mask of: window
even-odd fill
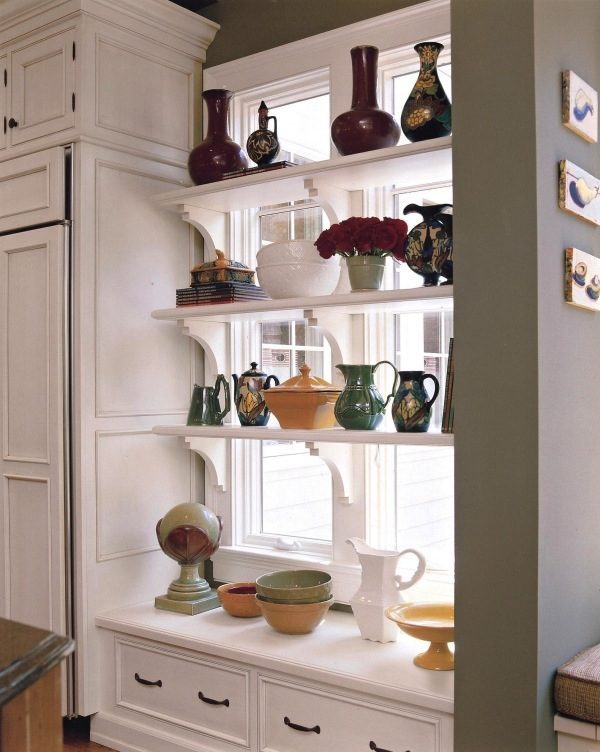
[[[344,537],[358,536],[381,548],[419,548],[428,561],[426,593],[446,596],[453,578],[453,451],[449,447],[334,445],[317,447],[299,442],[236,442],[233,469],[233,514],[232,565],[219,565],[223,580],[234,570],[239,578],[274,567],[273,562],[326,562],[329,569],[348,579],[337,596],[348,598],[356,588],[356,573],[346,576],[344,567],[356,561]],[[256,111],[263,98],[277,122],[281,158],[298,164],[330,158],[330,105],[342,90],[349,101],[348,79],[350,63],[346,41],[310,45],[312,70],[302,70],[308,58],[299,42],[297,55],[288,44],[285,50],[264,52],[264,65],[257,74],[259,55],[255,55],[248,75],[240,63],[222,73],[239,78],[233,105],[232,135],[241,144],[257,126]],[[440,383],[440,395],[434,409],[432,431],[440,426],[449,339],[452,334],[452,306],[447,302],[400,314],[365,314],[358,325],[364,342],[364,363],[391,360],[399,370],[419,369],[435,375]],[[335,369],[328,329],[308,325],[304,320],[285,320],[233,326],[234,363],[245,366],[260,353],[262,370],[283,380],[297,374],[300,365],[306,360],[316,374],[332,381]],[[260,246],[285,239],[314,238],[330,221],[319,206],[309,198],[289,204],[264,205],[255,210],[233,213],[231,231],[233,257],[253,266]],[[353,195],[353,213],[403,217],[403,207],[410,203],[452,203],[451,184],[406,185],[397,186],[383,186]],[[414,82],[418,64],[410,39],[400,47],[379,51],[380,106],[398,115]],[[404,265],[388,263],[386,287],[419,287],[423,281]],[[440,57],[439,67],[447,94],[451,94],[448,44]],[[209,69],[209,85],[220,86],[219,69]],[[374,18],[373,44],[390,29],[378,28]],[[404,217],[411,227],[421,220],[417,214]],[[383,394],[387,378],[376,378]],[[352,488],[352,499],[348,499],[346,483]]]

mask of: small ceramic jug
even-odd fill
[[[232,374],[234,386],[234,403],[241,426],[265,426],[269,420],[270,412],[265,401],[264,393],[272,384],[279,385],[279,379],[274,375],[269,375],[257,370],[257,362],[251,362],[251,368],[240,375]]]
[[[373,430],[380,424],[383,418],[385,408],[395,393],[398,385],[399,375],[394,365],[388,361],[381,361],[373,365],[354,365],[340,364],[336,366],[342,373],[346,382],[344,389],[336,401],[334,413],[339,424],[346,429],[363,430]],[[374,382],[374,373],[381,364],[389,364],[394,371],[394,384],[391,392],[384,401]]]
[[[229,385],[223,374],[218,374],[214,387],[194,385],[191,403],[187,419],[187,426],[216,425],[222,425],[224,416],[230,411],[230,396]],[[221,386],[223,386],[225,398],[223,411],[221,409],[219,399]]]
[[[350,603],[362,637],[366,639],[381,642],[396,641],[399,631],[396,625],[385,617],[385,610],[388,606],[404,601],[399,592],[407,589],[419,581],[425,572],[426,562],[422,554],[414,549],[406,549],[400,552],[388,550],[381,550],[370,547],[366,542],[358,538],[350,538],[346,541],[352,545],[358,556],[361,566],[361,583],[359,589],[351,599]],[[417,568],[411,578],[405,582],[396,572],[399,559],[406,554],[413,554],[418,560]]]
[[[436,377],[423,371],[400,371],[400,385],[392,403],[392,416],[397,432],[426,432],[429,427],[431,415],[431,408],[439,393],[439,383]],[[434,395],[430,400],[424,386],[425,379],[431,379],[434,383]]]
[[[258,111],[258,117],[259,129],[250,134],[246,143],[246,150],[251,159],[259,166],[264,166],[271,163],[278,154],[280,150],[280,146],[277,135],[277,117],[268,115],[268,109],[264,101],[261,101]],[[270,119],[274,122],[274,130],[270,131],[267,126]]]

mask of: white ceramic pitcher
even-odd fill
[[[381,642],[396,641],[398,634],[398,626],[386,618],[384,612],[387,607],[405,600],[399,593],[415,584],[424,575],[426,564],[424,556],[416,549],[406,549],[400,552],[372,548],[361,539],[353,537],[346,540],[352,545],[358,556],[362,568],[361,586],[350,601],[361,635],[365,639]],[[411,578],[405,582],[396,572],[398,561],[404,554],[414,554],[418,560],[418,566]]]

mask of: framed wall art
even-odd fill
[[[559,164],[559,205],[561,209],[578,216],[596,225],[600,225],[600,180],[585,171],[568,160],[561,160]]]
[[[570,247],[565,250],[565,299],[567,303],[590,310],[600,311],[600,259],[586,252]]]
[[[598,96],[597,91],[571,70],[562,72],[562,121],[565,126],[589,142],[596,143],[598,139]]]

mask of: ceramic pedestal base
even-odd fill
[[[417,655],[413,660],[414,664],[425,669],[441,671],[450,670],[454,670],[454,655],[445,642],[437,643],[431,642],[429,648],[424,652]]]
[[[219,607],[220,603],[216,591],[211,589],[207,581],[199,575],[198,565],[181,565],[181,572],[180,577],[172,582],[166,595],[155,597],[155,608],[193,615]]]
[[[219,607],[220,603],[216,591],[211,591],[207,596],[191,601],[182,601],[172,600],[168,594],[155,597],[155,608],[165,610],[191,615],[195,615]]]

